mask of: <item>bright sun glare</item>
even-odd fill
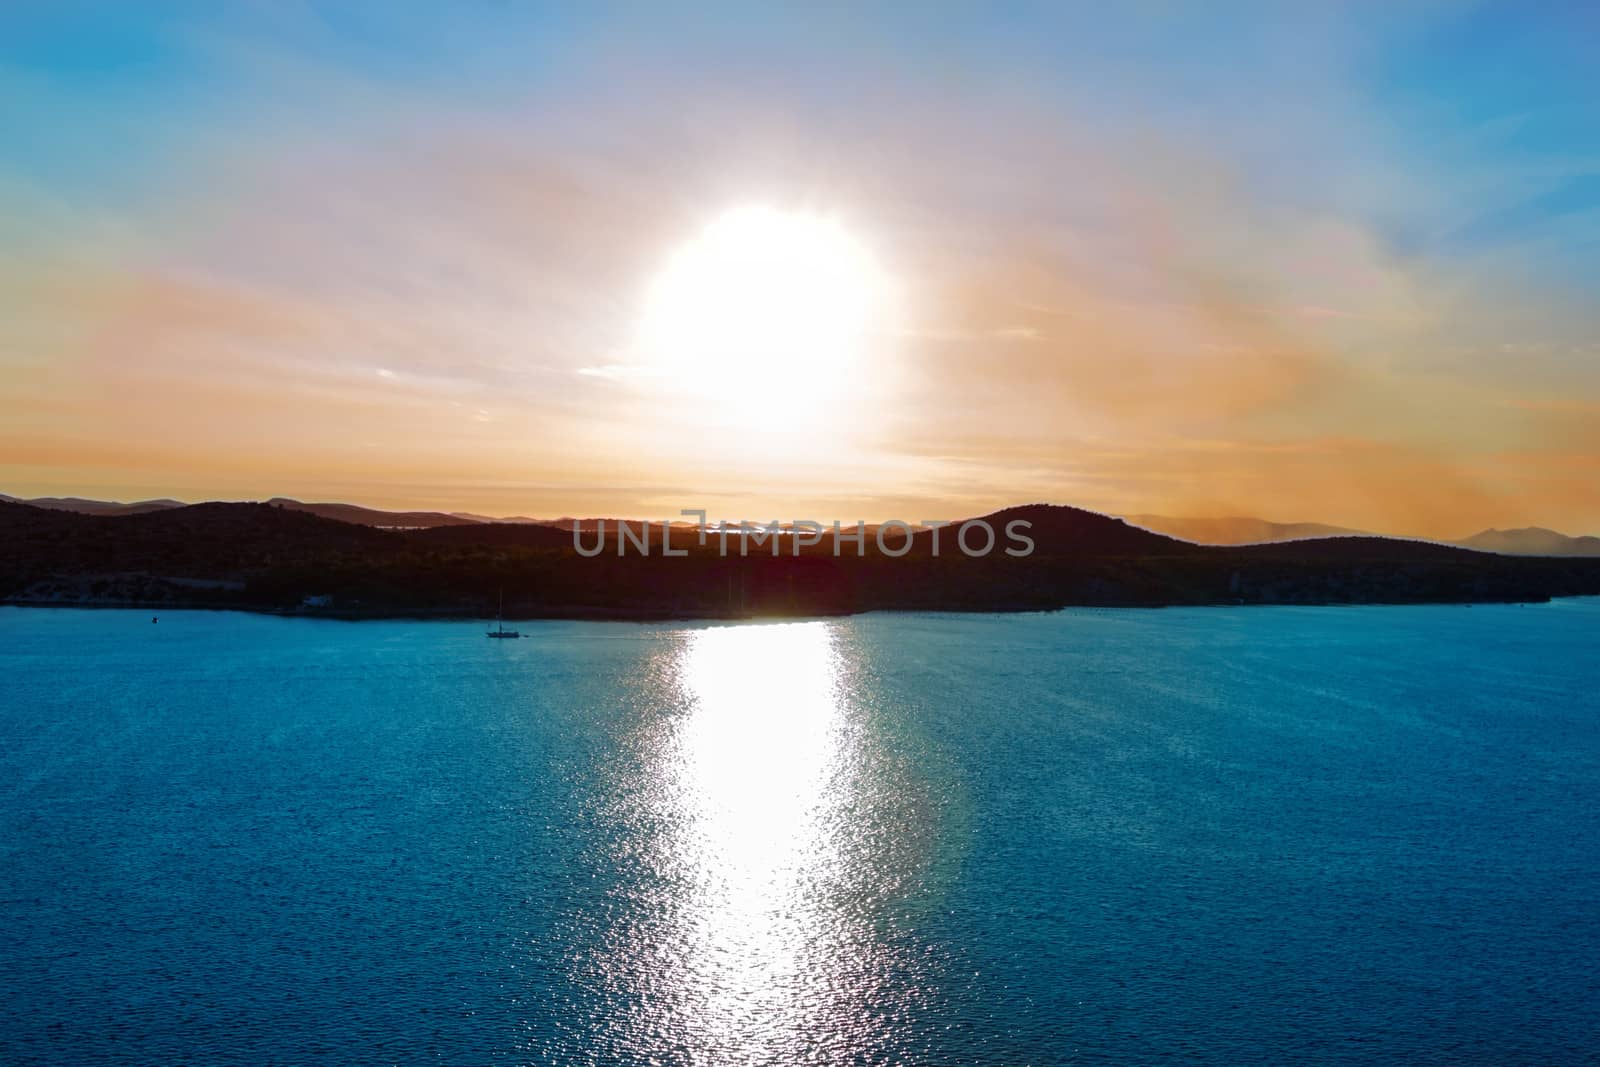
[[[815,424],[823,411],[843,395],[877,339],[885,336],[890,304],[888,278],[867,248],[836,220],[822,215],[757,206],[729,210],[676,250],[647,291],[639,338],[644,357],[676,387],[704,402],[703,419],[713,423],[755,425]]]

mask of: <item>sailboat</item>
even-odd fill
[[[499,595],[499,606],[497,610],[496,628],[485,635],[490,638],[504,639],[521,637],[520,632],[514,629],[509,630],[504,627],[502,619],[503,615],[503,588]]]

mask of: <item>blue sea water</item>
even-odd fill
[[[0,1063],[908,1063],[1594,1063],[1600,1016],[1600,601],[1542,605],[1085,611],[1013,616],[876,615],[839,620],[710,626],[527,623],[523,641],[488,641],[472,623],[327,621],[202,612],[0,610]]]

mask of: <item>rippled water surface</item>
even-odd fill
[[[1600,601],[1535,606],[1109,611],[1017,616],[886,616],[770,625],[525,624],[523,641],[486,641],[475,624],[316,621],[229,614],[0,610],[0,1063],[982,1063],[1593,1062],[1600,1026]]]

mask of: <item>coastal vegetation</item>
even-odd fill
[[[905,555],[887,556],[867,537],[864,553],[835,555],[828,541],[774,556],[766,544],[741,555],[683,536],[684,556],[576,553],[571,528],[538,523],[467,524],[412,530],[384,530],[269,504],[211,503],[118,516],[83,514],[0,502],[0,598],[15,604],[182,605],[345,616],[470,616],[487,614],[502,589],[507,617],[692,618],[842,614],[876,610],[1019,611],[1082,605],[1121,606],[1539,601],[1559,596],[1600,594],[1600,558],[1506,556],[1420,541],[1350,536],[1244,546],[1208,546],[1175,539],[1077,508],[1043,505],[1012,508],[983,517],[997,529],[1025,520],[1037,548],[1029,557],[932,552],[932,531],[919,531]],[[613,545],[618,536],[614,522],[605,535]]]

